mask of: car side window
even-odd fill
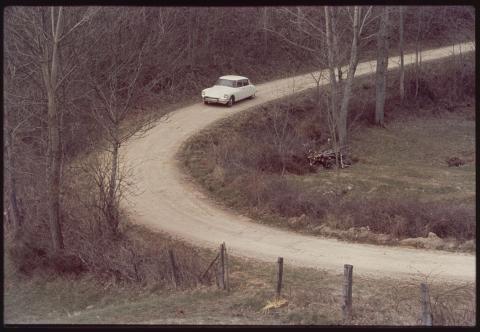
[[[246,79],[244,80],[243,81],[243,86],[248,86],[248,80]]]
[[[234,83],[234,87],[241,87],[242,86],[241,81],[235,81]]]

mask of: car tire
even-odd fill
[[[209,102],[204,100],[204,104],[207,105],[209,104]]]
[[[235,102],[235,100],[234,96],[231,96],[227,104],[227,107],[231,107]]]

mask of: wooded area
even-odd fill
[[[330,133],[336,154],[348,143],[348,112],[356,66],[360,59],[377,58],[375,123],[383,126],[388,56],[414,50],[417,54],[415,66],[415,97],[421,88],[422,76],[421,50],[474,39],[474,7],[400,7],[396,6],[314,7],[24,7],[12,6],[4,10],[4,214],[6,231],[13,233],[15,248],[42,248],[57,257],[71,253],[82,258],[79,253],[95,237],[116,238],[122,217],[119,204],[123,192],[128,189],[128,178],[119,151],[128,139],[147,130],[168,105],[191,99],[222,74],[245,74],[255,83],[307,71],[329,68],[328,108]],[[406,90],[403,65],[400,70],[399,90],[403,98]],[[89,155],[79,166],[73,162]],[[346,74],[341,70],[347,64]]]

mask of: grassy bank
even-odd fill
[[[282,297],[289,302],[286,306],[265,312],[261,309],[276,296],[274,291],[276,266],[272,263],[263,263],[232,257],[230,261],[230,283],[231,289],[229,293],[217,289],[215,285],[175,289],[171,283],[169,288],[152,283],[148,285],[99,283],[96,279],[87,276],[75,279],[57,278],[46,280],[40,277],[26,278],[10,275],[6,278],[5,293],[4,319],[7,324],[43,323],[54,324],[246,324],[262,325],[293,324],[334,325],[341,324],[364,325],[418,325],[420,316],[420,282],[427,282],[430,287],[434,325],[473,325],[475,321],[475,288],[473,283],[457,284],[446,284],[437,282],[434,275],[414,277],[410,280],[372,279],[356,276],[354,271],[353,298],[353,319],[349,322],[343,322],[341,313],[343,273],[341,265],[337,273],[328,273],[321,270],[291,267],[286,260],[284,268],[284,283]],[[213,258],[215,253],[199,248],[202,255]]]

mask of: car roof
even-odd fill
[[[233,75],[228,75],[224,76],[221,76],[220,79],[235,80],[247,79],[249,78],[241,76]]]

